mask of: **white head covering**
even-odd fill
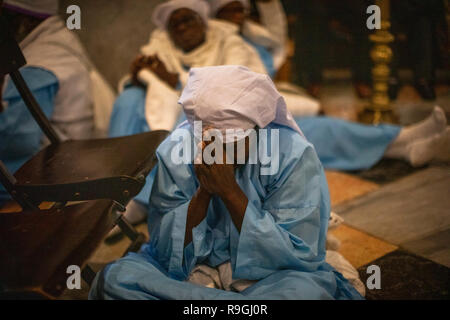
[[[211,17],[215,17],[218,11],[226,5],[232,2],[236,1],[241,2],[244,7],[244,8],[249,9],[249,1],[247,0],[208,0],[208,2],[210,6],[210,15]]]
[[[50,16],[58,14],[58,0],[4,0],[3,7],[28,15],[33,16],[39,18],[46,18]]]
[[[303,135],[286,106],[284,99],[278,92],[274,84],[268,75],[252,72],[246,67],[230,65],[226,66],[219,66],[196,68],[191,68],[188,81],[178,102],[182,105],[188,121],[192,126],[194,121],[202,121],[202,127],[212,127],[220,131],[225,138],[226,129],[238,129],[247,130],[255,127],[264,128],[272,122],[289,127]],[[245,135],[236,139],[245,137]]]
[[[196,12],[202,19],[207,26],[208,17],[209,13],[209,7],[207,3],[203,0],[172,0],[161,4],[156,7],[153,13],[152,18],[153,23],[160,29],[165,30],[167,26],[168,21],[172,13],[176,10],[183,8],[187,8],[192,10]]]

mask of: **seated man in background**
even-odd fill
[[[19,44],[27,61],[27,65],[19,70],[38,103],[62,139],[88,139],[98,135],[106,136],[114,95],[112,91],[90,62],[80,42],[75,34],[67,29],[65,23],[56,15],[58,10],[58,1],[30,0],[5,0],[0,7],[0,14],[6,21],[16,40]],[[39,127],[32,117],[20,95],[9,76],[0,80],[0,158],[11,172],[15,172],[32,156],[41,149],[43,135]],[[0,184],[0,203],[10,198]]]
[[[97,276],[90,291],[90,298],[99,299],[362,299],[361,295],[342,275],[325,262],[325,244],[330,208],[328,189],[323,169],[313,147],[303,136],[269,77],[240,66],[220,66],[191,69],[189,79],[179,100],[188,120],[182,124],[157,149],[158,162],[153,189],[150,196],[149,227],[150,241],[142,249],[106,266]],[[217,270],[219,279],[205,287],[191,273],[201,266]],[[212,143],[205,142],[206,131],[215,137]],[[260,154],[269,154],[273,162],[268,163]],[[213,157],[214,161],[207,160],[207,156]]]

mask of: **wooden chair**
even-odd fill
[[[18,299],[38,297],[49,298],[58,296],[64,291],[69,274],[66,273],[69,266],[74,265],[83,268],[87,260],[114,224],[116,219],[113,202],[109,200],[91,201],[61,208],[53,208],[46,210],[27,210],[17,213],[0,213],[0,282],[3,287],[2,298],[14,298]]]
[[[85,266],[87,260],[114,225],[118,224],[122,231],[133,241],[127,251],[136,251],[145,240],[145,236],[134,229],[119,212],[124,211],[127,204],[141,190],[145,183],[145,178],[156,163],[155,150],[169,132],[161,130],[120,138],[71,141],[61,141],[31,93],[18,69],[27,63],[19,47],[8,31],[7,24],[0,18],[0,75],[9,74],[27,107],[51,143],[30,159],[13,176],[0,160],[0,181],[18,204],[23,208],[22,212],[0,213],[0,295],[8,297],[57,297],[65,287],[66,269],[69,265]],[[87,265],[83,270],[83,277],[89,284],[95,275]],[[55,202],[52,208],[42,211],[38,206],[43,202]],[[78,203],[69,205],[73,201]]]

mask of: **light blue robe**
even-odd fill
[[[7,103],[7,109],[0,113],[0,158],[12,174],[16,171],[30,158],[40,150],[43,134],[38,125],[27,108],[15,86],[12,81],[8,81],[3,96],[3,102]],[[54,100],[59,87],[58,78],[51,72],[42,68],[32,67],[24,67],[20,71],[35,98],[41,107],[46,116],[50,117],[54,108]],[[11,197],[0,183],[0,205]]]
[[[96,277],[90,292],[90,298],[121,299],[356,299],[362,298],[343,276],[325,262],[325,244],[330,208],[330,203],[327,184],[323,169],[312,145],[290,128],[270,124],[269,129],[279,129],[280,159],[278,172],[273,175],[260,175],[261,164],[246,164],[236,170],[235,178],[249,200],[240,234],[236,229],[225,206],[220,198],[214,196],[209,205],[206,218],[192,230],[193,241],[184,248],[184,241],[187,212],[191,199],[199,186],[192,164],[175,164],[171,157],[172,148],[180,142],[167,138],[157,150],[158,162],[155,179],[150,197],[148,223],[151,240],[137,253],[132,253],[108,266]],[[239,293],[198,286],[184,281],[196,264],[207,264],[213,267],[230,260],[234,279],[248,279],[259,281]],[[191,128],[187,123],[183,128]]]
[[[397,137],[402,127],[396,125],[382,124],[377,126],[371,125],[365,125],[336,118],[321,116],[317,117],[296,117],[295,120],[309,142],[313,144],[323,166],[328,169],[332,169],[350,171],[368,169],[375,165],[383,156],[387,148]]]

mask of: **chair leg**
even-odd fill
[[[123,232],[132,242],[126,251],[124,255],[125,255],[129,252],[137,252],[145,241],[146,241],[146,236],[142,233],[137,232],[135,228],[131,225],[123,215],[120,215],[120,216],[117,221],[117,224]]]
[[[123,215],[120,215],[116,223],[127,237],[131,240],[133,241],[138,238],[139,233],[136,230],[128,221]]]
[[[139,250],[143,244],[147,241],[146,236],[142,233],[138,233],[138,237],[133,241],[127,249],[124,255],[124,257],[127,253],[131,252],[135,252],[139,251]]]
[[[27,196],[26,194],[22,194],[17,192],[14,187],[16,183],[16,179],[8,170],[2,161],[0,161],[0,182],[5,188],[15,201],[24,209],[34,210],[38,209],[38,204],[34,204]]]
[[[84,281],[91,287],[93,281],[96,275],[96,274],[89,265],[86,265],[81,272],[81,275]]]

